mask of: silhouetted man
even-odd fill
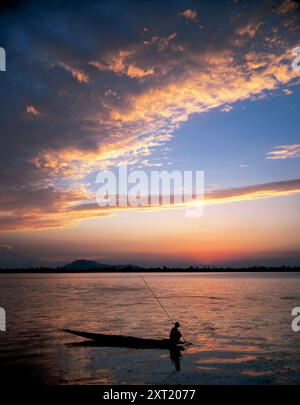
[[[177,322],[175,322],[174,327],[171,329],[170,334],[170,340],[171,344],[170,347],[170,359],[175,363],[175,367],[176,371],[180,371],[180,363],[181,351],[185,349],[176,345],[179,343],[182,336],[181,332],[179,330],[180,324]]]
[[[175,322],[174,327],[171,329],[170,334],[170,338],[171,344],[173,344],[175,345],[179,343],[182,336],[181,332],[179,330],[180,325],[179,322]]]

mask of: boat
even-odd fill
[[[87,332],[68,329],[63,329],[64,332],[69,333],[73,335],[85,338],[91,340],[89,341],[79,342],[72,345],[81,346],[87,346],[110,347],[119,347],[149,349],[171,349],[175,347],[183,348],[185,346],[189,344],[184,342],[175,345],[168,339],[152,339],[142,338],[130,336],[120,335],[104,334]]]
[[[193,343],[185,341],[175,344],[169,339],[154,339],[134,337],[133,336],[119,335],[105,334],[80,331],[69,329],[63,329],[63,331],[70,334],[88,339],[89,340],[68,344],[72,346],[82,346],[105,347],[120,347],[142,349],[166,349],[170,350],[171,355],[176,357],[180,356],[180,352],[186,350],[184,349]],[[170,315],[152,289],[143,277],[141,277],[144,283],[158,303],[172,323],[175,324]]]

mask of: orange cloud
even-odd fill
[[[148,68],[144,69],[129,61],[135,53],[132,51],[125,50],[121,50],[115,54],[108,55],[104,58],[104,62],[100,62],[96,60],[89,61],[89,64],[93,66],[102,71],[107,71],[112,72],[118,75],[126,75],[132,78],[140,78],[154,74],[153,68]]]
[[[184,17],[184,18],[188,20],[195,21],[197,18],[197,12],[193,10],[189,9],[187,9],[182,12],[178,14]]]
[[[212,192],[205,195],[205,204],[218,204],[234,202],[247,201],[255,200],[263,198],[269,198],[286,196],[296,194],[300,192],[300,179],[285,181],[262,184],[252,185],[243,187],[223,189]]]
[[[260,22],[251,22],[249,23],[236,29],[236,34],[240,36],[244,36],[246,35],[252,38],[255,36],[259,29],[262,23]]]
[[[69,65],[64,63],[60,63],[59,65],[72,75],[74,79],[78,81],[80,83],[89,83],[89,79],[88,75],[84,73],[84,72],[74,68]]]
[[[250,201],[265,198],[269,198],[287,196],[300,193],[300,179],[292,180],[252,185],[241,187],[221,189],[210,192],[205,194],[204,205],[218,204],[231,203],[235,202]],[[195,202],[194,200],[176,204],[161,204],[156,206],[128,207],[112,207],[100,208],[96,202],[86,203],[86,202],[78,205],[74,205],[71,209],[73,211],[86,211],[84,212],[92,211],[111,210],[115,211],[133,209],[147,209],[152,210],[178,208],[187,208]],[[171,202],[174,198],[171,195]]]
[[[299,5],[298,5],[296,1],[290,0],[284,0],[279,6],[277,9],[277,12],[280,14],[284,14],[297,9]]]
[[[293,144],[291,145],[286,145],[276,146],[273,151],[267,153],[266,159],[275,160],[280,159],[299,158],[300,156],[300,144]]]
[[[74,178],[80,178],[92,170],[119,164],[123,162],[134,163],[144,160],[144,156],[149,156],[155,148],[162,148],[172,137],[174,131],[194,113],[204,113],[214,108],[220,108],[224,111],[229,111],[233,104],[238,101],[260,97],[267,91],[271,91],[290,82],[297,77],[297,72],[292,71],[286,62],[291,56],[288,52],[278,56],[271,54],[257,54],[253,51],[245,55],[245,62],[236,63],[235,57],[230,51],[209,53],[202,55],[192,54],[193,63],[177,76],[171,75],[161,81],[145,87],[137,93],[123,95],[121,104],[110,104],[107,100],[105,118],[94,117],[99,121],[99,125],[104,125],[108,129],[109,135],[99,138],[99,143],[91,150],[73,147],[67,147],[58,151],[48,150],[41,153],[30,161],[37,167],[47,172],[52,178],[58,176]],[[126,59],[132,53],[119,51],[118,58],[102,68],[111,70],[120,74],[131,72]],[[163,68],[168,70],[168,64]]]
[[[27,113],[35,116],[41,116],[42,114],[37,108],[32,105],[30,105],[26,107],[26,109]]]
[[[45,152],[40,156],[34,158],[30,161],[38,169],[46,171],[50,173],[51,177],[66,177],[70,179],[79,179],[86,175],[92,170],[106,169],[108,167],[114,165],[118,166],[125,163],[130,164],[138,163],[141,157],[147,156],[151,154],[151,150],[156,147],[161,146],[171,138],[170,134],[166,133],[147,135],[140,129],[140,135],[133,131],[130,134],[130,127],[127,134],[126,137],[124,132],[120,138],[117,133],[110,139],[108,139],[92,151],[87,151],[79,149],[66,149],[58,152],[50,151]]]
[[[265,69],[255,69],[251,63],[247,68],[244,64],[236,65],[234,58],[229,54],[220,53],[201,58],[208,62],[205,68],[193,67],[183,73],[182,77],[177,77],[176,80],[147,89],[137,96],[129,96],[127,102],[128,108],[124,110],[113,110],[110,117],[122,124],[145,122],[152,126],[156,126],[156,133],[166,126],[167,121],[170,133],[182,122],[187,120],[192,113],[202,113],[214,108],[223,106],[260,95],[267,90],[273,90],[282,84],[285,84],[297,76],[284,62],[286,55],[281,56],[269,55],[265,56]]]
[[[156,206],[128,207],[124,206],[120,207],[101,207],[95,202],[90,202],[93,196],[85,190],[81,190],[70,192],[58,191],[46,189],[42,189],[32,194],[30,192],[25,199],[22,193],[12,201],[6,201],[0,210],[0,231],[37,230],[76,226],[80,221],[88,219],[97,219],[115,215],[119,212],[138,211],[150,212],[173,209],[183,209],[195,206],[195,201],[187,201],[180,204],[161,204]],[[229,203],[235,203],[270,198],[288,196],[300,193],[300,179],[286,181],[252,185],[243,187],[222,189],[207,193],[204,202],[205,205],[217,205]],[[34,205],[35,195],[39,195],[41,206],[36,208]],[[45,201],[41,197],[45,194]]]

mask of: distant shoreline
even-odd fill
[[[265,267],[261,266],[237,268],[225,267],[207,267],[203,268],[199,267],[177,268],[157,267],[137,268],[136,266],[132,267],[126,267],[110,266],[107,268],[101,268],[97,269],[93,268],[89,269],[75,269],[69,270],[61,267],[55,268],[46,268],[42,267],[38,268],[26,268],[0,269],[0,274],[19,274],[23,273],[50,274],[67,274],[90,273],[148,273],[217,273],[266,273],[289,272],[296,273],[300,272],[300,267],[296,266],[292,267],[288,266],[274,267]]]

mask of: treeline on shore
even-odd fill
[[[4,268],[0,269],[0,273],[121,273],[175,273],[212,273],[216,272],[220,273],[255,272],[263,273],[264,272],[300,272],[300,266],[285,266],[269,267],[263,266],[241,267],[231,268],[233,267],[220,267],[208,266],[202,267],[198,266],[182,267],[165,267],[167,266],[157,267],[117,266],[110,266],[106,267],[85,269],[67,269],[63,267],[52,267],[54,268],[47,267],[25,268]]]

